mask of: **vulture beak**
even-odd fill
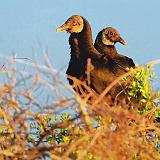
[[[64,24],[56,29],[56,32],[60,32],[64,30],[66,30],[70,27],[65,23]]]
[[[120,37],[118,40],[118,42],[119,42],[124,45],[126,45],[126,41]]]

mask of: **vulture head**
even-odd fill
[[[58,32],[63,31],[64,30],[68,32],[66,33],[71,33],[69,34],[74,33],[80,33],[83,29],[84,24],[83,19],[81,16],[77,15],[74,15],[72,16],[62,25],[55,30]]]
[[[115,45],[116,42],[120,42],[121,44],[126,45],[126,44],[125,40],[121,38],[120,33],[115,29],[111,27],[108,27],[99,32],[96,38],[96,43],[99,42],[103,43],[104,45],[108,45],[112,46],[110,45]]]

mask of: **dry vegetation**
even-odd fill
[[[66,78],[64,74],[56,72],[51,66],[46,56],[45,59],[45,64],[41,65],[32,62],[28,60],[11,57],[6,64],[2,67],[1,72],[0,103],[0,159],[5,160],[9,159],[14,160],[48,159],[59,160],[110,160],[160,160],[160,123],[158,123],[160,112],[159,94],[153,92],[148,80],[154,77],[148,68],[144,68],[132,70],[111,84],[111,86],[107,87],[101,95],[94,93],[91,89],[81,82],[73,78],[75,84],[81,85],[88,90],[88,94],[84,93],[83,98],[75,94],[71,88],[60,79]],[[134,74],[135,83],[132,83],[129,94],[134,98],[139,98],[136,94],[142,93],[141,98],[137,100],[139,107],[130,104],[126,104],[122,106],[118,105],[111,107],[103,100],[106,93],[125,76]],[[27,72],[27,66],[30,70]],[[136,78],[140,80],[142,81],[136,81]]]

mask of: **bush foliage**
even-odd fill
[[[138,67],[128,72],[126,76],[122,76],[119,80],[115,80],[115,85],[120,80],[129,81],[128,100],[136,99],[136,105],[128,103],[122,106],[117,104],[111,107],[102,100],[104,95],[98,95],[88,88],[89,92],[82,97],[75,94],[71,88],[63,80],[66,76],[60,72],[56,72],[50,64],[45,56],[45,65],[34,63],[12,57],[9,62],[2,67],[1,72],[1,77],[3,77],[1,81],[0,94],[0,156],[2,160],[10,159],[15,160],[19,159],[30,160],[34,159],[73,160],[152,160],[156,160],[160,159],[160,109],[159,94],[153,90],[151,81],[155,78],[153,67]],[[21,66],[15,66],[20,63],[29,68],[29,72]],[[76,83],[85,86],[85,84],[74,79]]]

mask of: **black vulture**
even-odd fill
[[[59,32],[64,30],[68,32],[70,36],[69,40],[71,49],[71,58],[68,69],[67,70],[67,74],[74,76],[79,79],[86,82],[93,90],[99,93],[99,94],[103,92],[104,89],[120,75],[121,75],[126,72],[123,70],[116,70],[116,73],[114,69],[114,68],[117,64],[113,61],[109,59],[108,59],[98,52],[94,47],[92,39],[92,33],[90,25],[88,21],[83,17],[78,15],[74,15],[69,18],[62,26],[58,27],[56,31]],[[109,94],[114,97],[122,90],[121,86],[118,85],[111,90]],[[88,60],[90,60],[92,65],[90,72],[89,70],[90,80],[90,84],[88,81],[88,77],[86,73],[88,64]],[[69,84],[72,84],[71,80]]]
[[[75,33],[79,33],[83,28],[83,19],[79,16],[76,15],[71,17],[60,27],[56,29],[57,32],[64,30],[66,30],[69,34],[70,32],[69,42],[71,50],[70,54],[71,56],[70,60],[66,73],[68,75],[67,78],[69,82],[69,84],[73,86],[74,85],[73,89],[78,93],[81,94],[80,90],[79,92],[79,87],[83,87],[82,88],[84,92],[85,90],[82,85],[77,86],[75,85],[73,80],[72,77],[76,77],[78,79],[82,81],[84,81],[85,77],[86,73],[85,75],[86,69],[84,57],[81,54],[79,46],[79,41],[78,34]]]
[[[117,62],[117,67],[121,67],[122,69],[131,68],[131,67],[134,68],[135,66],[135,65],[132,59],[128,57],[117,53],[115,46],[116,43],[119,42],[124,45],[126,45],[126,44],[125,40],[121,38],[120,34],[116,29],[111,27],[107,27],[99,32],[97,36],[95,41],[94,46],[97,50],[99,52],[108,58],[111,58],[116,64]]]

